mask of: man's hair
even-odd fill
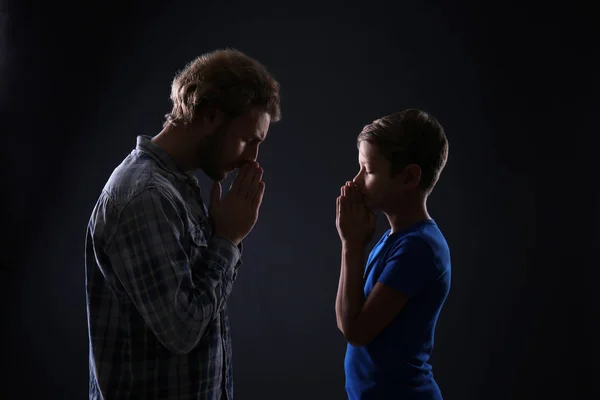
[[[239,51],[234,49],[225,49],[211,52],[198,57],[187,65],[182,71],[178,72],[173,80],[170,97],[173,104],[172,111],[166,115],[164,126],[171,125],[186,125],[192,122],[201,110],[208,108],[217,108],[223,112],[229,117],[234,118],[242,115],[254,108],[258,108],[270,115],[272,122],[279,121],[281,117],[279,91],[279,84],[271,75],[263,65]]]
[[[410,164],[416,164],[422,169],[419,186],[425,194],[429,194],[433,189],[447,161],[448,155],[448,142],[443,128],[436,118],[422,110],[414,109],[408,109],[380,118],[365,126],[357,139],[358,147],[362,141],[366,141],[378,147],[379,151],[391,162],[391,175],[401,172]]]

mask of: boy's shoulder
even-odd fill
[[[423,258],[424,261],[428,259],[433,261],[437,265],[443,269],[449,267],[450,257],[450,253],[449,246],[443,234],[437,225],[434,220],[428,220],[403,234],[396,237],[386,255],[390,257],[395,254],[409,252]]]

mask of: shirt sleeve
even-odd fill
[[[386,261],[385,266],[378,280],[381,283],[394,289],[402,292],[408,296],[413,297],[423,290],[426,285],[437,278],[439,274],[434,261],[433,252],[429,244],[422,238],[409,236],[395,247]]]
[[[195,347],[212,320],[218,315],[231,291],[232,283],[240,258],[240,249],[227,240],[215,237],[206,243],[204,248],[197,248],[202,252],[200,265],[192,265],[182,243],[187,236],[180,214],[171,200],[157,189],[153,188],[140,193],[121,211],[115,235],[107,250],[113,270],[135,306],[149,327],[164,346],[174,352],[180,354],[189,352]]]

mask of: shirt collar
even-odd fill
[[[137,136],[136,150],[143,152],[153,158],[159,166],[173,174],[178,179],[184,181],[190,180],[196,185],[198,185],[198,181],[196,177],[182,170],[165,150],[151,141],[151,137],[143,135]]]

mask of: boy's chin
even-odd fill
[[[380,208],[379,204],[371,199],[367,197],[365,199],[365,203],[366,207],[370,209],[372,211],[378,211]]]

